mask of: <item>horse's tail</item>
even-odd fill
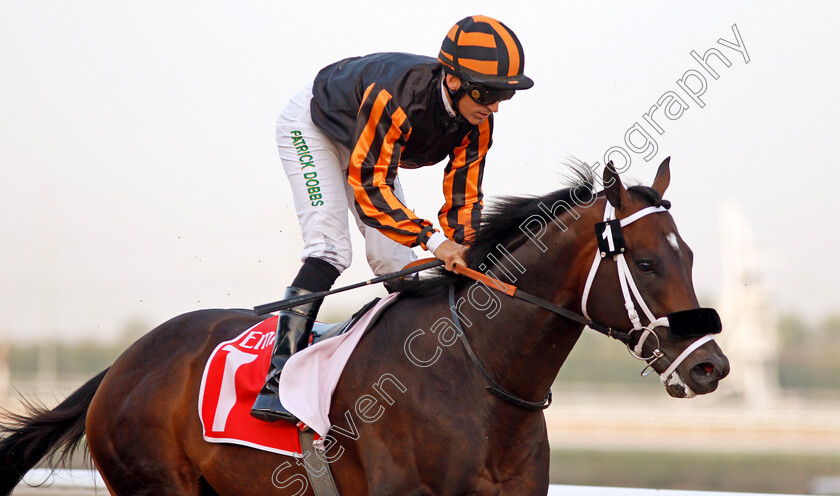
[[[108,370],[108,368],[83,385],[52,410],[32,404],[27,404],[27,412],[23,414],[14,414],[6,412],[0,424],[0,433],[8,435],[0,441],[0,495],[8,496],[28,471],[47,455],[53,455],[63,448],[59,460],[65,460],[79,444],[85,433],[85,422],[88,409],[94,395]]]

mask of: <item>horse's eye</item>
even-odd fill
[[[641,272],[646,273],[652,273],[654,270],[654,265],[652,261],[648,260],[641,260],[637,262],[637,266]]]

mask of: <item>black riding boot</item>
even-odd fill
[[[313,302],[302,304],[288,310],[280,311],[279,316],[276,337],[266,382],[259,394],[250,413],[254,417],[260,420],[271,422],[283,419],[294,421],[298,420],[284,408],[278,396],[279,378],[285,364],[291,355],[307,346],[316,315],[323,300],[318,300]],[[287,289],[284,300],[310,294],[307,290],[291,286]]]

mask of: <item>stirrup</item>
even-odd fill
[[[261,399],[264,397],[259,395],[250,413],[252,417],[262,421],[268,422],[287,421],[294,423],[300,421],[296,417],[285,409],[279,399],[274,397],[267,398],[263,401],[268,405],[262,405]]]

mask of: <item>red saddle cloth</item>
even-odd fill
[[[291,423],[282,421],[271,423],[251,418],[250,411],[258,393],[265,381],[275,337],[277,316],[273,316],[250,328],[234,339],[219,344],[208,359],[202,378],[199,401],[199,415],[203,429],[203,437],[208,442],[236,444],[291,456],[302,456],[297,427]]]

